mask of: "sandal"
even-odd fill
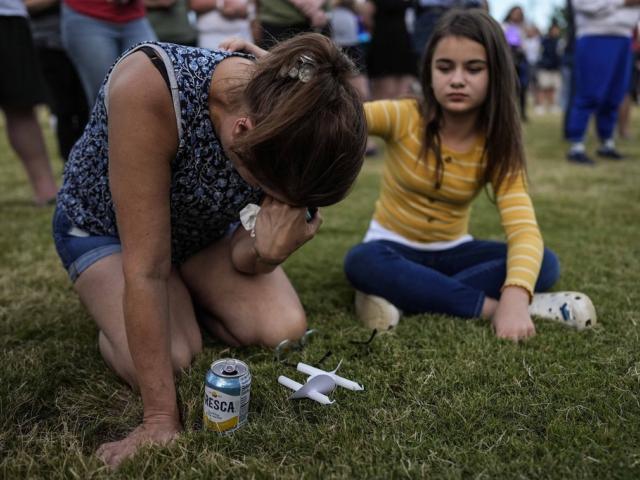
[[[534,294],[533,299],[529,307],[529,313],[533,316],[546,319],[555,320],[580,330],[590,327],[596,324],[597,320],[596,312],[593,304],[589,297],[582,293],[578,292],[556,292],[552,293],[538,293]]]

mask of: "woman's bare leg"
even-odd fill
[[[255,344],[273,347],[285,339],[296,339],[301,337],[306,329],[306,318],[303,308],[295,291],[282,269],[278,267],[273,273],[262,275],[248,275],[238,272],[231,263],[230,246],[230,239],[226,237],[193,256],[181,268],[180,273],[195,302],[207,312],[202,321],[211,332],[227,343],[234,345],[246,345]]]
[[[100,329],[99,336],[99,348],[107,364],[121,377],[135,389],[137,383],[134,368],[126,337],[123,308],[124,279],[120,254],[115,254],[104,258],[94,264],[81,274],[74,286],[84,304]],[[202,350],[201,336],[189,294],[177,271],[172,270],[169,281],[169,296],[171,343],[171,351],[175,372],[190,366],[193,357]]]
[[[3,107],[6,119],[8,137],[11,145],[23,164],[35,195],[36,204],[43,205],[56,197],[57,189],[41,129],[36,117],[33,107]]]

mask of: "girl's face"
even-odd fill
[[[476,112],[483,104],[487,95],[489,79],[489,73],[486,52],[482,45],[465,37],[453,36],[447,36],[440,40],[435,49],[431,66],[432,88],[436,99],[444,112],[452,114],[462,114]]]

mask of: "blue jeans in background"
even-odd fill
[[[619,106],[628,90],[632,67],[630,38],[617,36],[585,36],[577,39],[574,60],[574,94],[569,108],[566,129],[566,138],[573,142],[583,142],[591,114],[595,114],[598,135],[601,141],[612,139],[617,120]]]
[[[152,27],[146,18],[139,19],[123,23],[117,23],[100,20],[77,12],[63,4],[61,18],[62,41],[66,51],[76,68],[85,91],[90,109],[92,108],[102,83],[110,67],[121,54],[132,46],[144,41],[152,41],[157,39]]]
[[[507,246],[501,242],[473,240],[443,251],[426,251],[414,249],[394,242],[381,240],[359,244],[350,250],[345,259],[345,272],[348,279],[356,289],[365,293],[383,297],[405,313],[438,313],[467,318],[479,317],[486,296],[497,300],[506,277]],[[559,278],[560,268],[556,254],[545,248],[540,273],[534,291],[545,291],[551,288]]]

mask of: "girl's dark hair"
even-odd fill
[[[297,206],[324,206],[336,203],[346,196],[361,169],[366,145],[367,131],[363,107],[357,90],[348,82],[357,72],[353,64],[329,39],[319,34],[303,34],[278,44],[266,55],[258,60],[256,68],[242,95],[242,99],[254,124],[242,137],[234,142],[233,150],[260,184],[281,193]],[[289,73],[293,67],[300,66],[302,56],[312,59],[314,71],[310,80],[306,83]]]
[[[483,180],[485,184],[492,183],[495,193],[508,175],[526,169],[522,140],[522,133],[517,101],[517,79],[514,63],[501,26],[486,13],[478,9],[470,10],[451,10],[439,22],[426,48],[422,63],[421,83],[424,95],[422,110],[425,125],[424,142],[425,152],[433,151],[436,159],[436,185],[438,189],[441,184],[444,166],[441,151],[441,141],[439,132],[443,119],[443,112],[435,97],[432,87],[432,74],[431,69],[434,53],[440,40],[449,36],[463,37],[481,44],[486,52],[489,74],[489,82],[486,99],[480,110],[478,121],[478,129],[484,133],[485,141],[483,156],[486,162]]]

